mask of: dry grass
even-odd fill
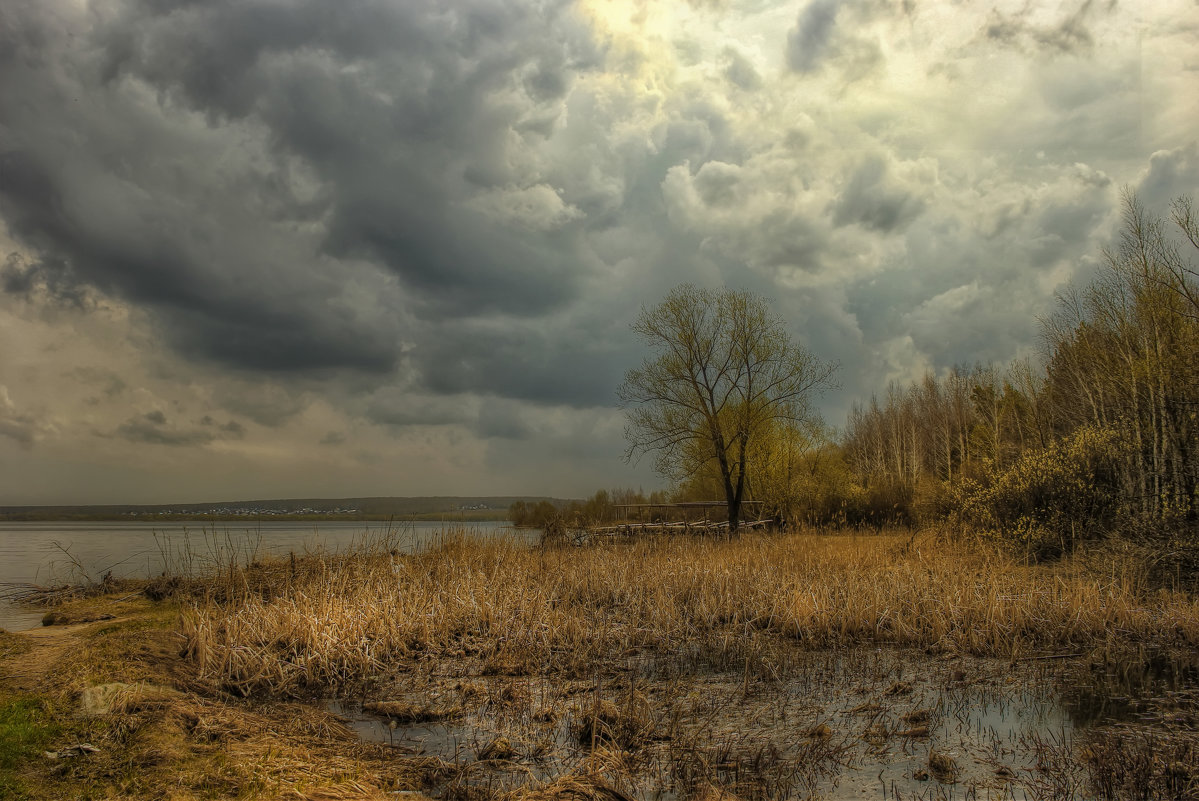
[[[13,633],[0,628],[0,659],[10,656],[20,655],[29,651],[30,647],[25,639]]]
[[[384,799],[394,790],[419,790],[428,776],[444,769],[438,761],[399,760],[380,746],[360,742],[336,717],[319,708],[288,702],[248,703],[213,694],[194,682],[194,666],[179,660],[179,636],[172,628],[178,617],[176,608],[142,604],[136,615],[70,633],[70,647],[46,666],[36,695],[15,691],[9,683],[13,661],[30,658],[14,650],[0,651],[0,740],[12,733],[13,710],[36,709],[40,727],[24,738],[34,742],[0,766],[0,797],[18,799],[197,799],[201,798]],[[83,742],[95,750],[76,753],[72,750]],[[68,755],[54,760],[43,755],[43,750]],[[22,640],[21,635],[5,635],[4,639]],[[22,651],[33,650],[27,637]]]
[[[1095,729],[1078,753],[1068,737],[960,737],[955,732],[986,732],[969,711],[1038,682],[1049,685],[1067,660],[1030,658],[1156,643],[1194,648],[1199,642],[1199,607],[1187,594],[1152,590],[1136,560],[1071,562],[1030,568],[986,550],[905,536],[852,537],[803,534],[716,541],[684,538],[536,550],[503,541],[453,536],[417,554],[403,554],[381,542],[342,556],[311,555],[277,562],[231,562],[210,575],[161,580],[153,595],[177,597],[169,605],[121,597],[56,609],[72,621],[119,612],[116,620],[38,633],[72,638],[33,690],[54,732],[40,748],[59,751],[85,741],[100,751],[52,761],[27,748],[14,763],[29,798],[382,798],[394,790],[427,791],[446,801],[622,801],[669,791],[682,801],[760,801],[818,793],[872,766],[971,788],[1027,787],[1031,798],[1134,797],[1137,787],[1152,786],[1157,797],[1195,798],[1193,707],[1184,699],[1163,708],[1161,726]],[[396,735],[395,748],[360,741],[324,707],[279,699],[331,694],[363,701],[358,707]],[[421,757],[404,753],[414,741],[399,736],[409,724],[438,729]],[[8,667],[18,662],[19,638],[0,635],[0,701]],[[980,773],[978,756],[1003,752],[1004,763]]]
[[[634,653],[686,654],[724,666],[744,663],[747,675],[772,638],[814,649],[872,642],[1014,658],[1124,642],[1154,641],[1191,646],[1199,644],[1199,603],[1184,593],[1149,590],[1135,565],[1094,570],[1068,564],[1030,567],[977,547],[904,537],[796,534],[784,536],[749,535],[737,540],[664,539],[577,548],[532,549],[502,540],[451,536],[419,554],[401,555],[380,548],[337,559],[317,557],[270,572],[276,580],[252,586],[242,573],[228,575],[229,589],[195,605],[183,618],[187,650],[205,675],[242,694],[263,691],[299,695],[316,689],[349,687],[418,655],[477,659],[484,673],[515,674],[555,671],[587,676]]]
[[[571,774],[560,777],[542,787],[525,787],[510,794],[505,801],[631,801],[629,796],[610,786],[597,776]]]
[[[72,637],[72,647],[44,672],[41,706],[60,731],[38,747],[58,751],[86,741],[100,752],[48,761],[36,749],[16,762],[29,798],[212,798],[376,799],[398,790],[427,792],[445,801],[623,801],[669,792],[682,801],[763,801],[822,793],[866,770],[914,771],[905,791],[924,792],[917,780],[958,783],[964,791],[1025,787],[1030,798],[1132,798],[1141,785],[1166,798],[1195,798],[1193,706],[1170,695],[1159,727],[1095,730],[1078,753],[1067,736],[1025,742],[1024,732],[1004,735],[973,721],[976,704],[1005,704],[1024,687],[1052,683],[1065,660],[996,661],[963,654],[1041,655],[1156,640],[1195,647],[1195,604],[1184,595],[1147,590],[1134,563],[1124,568],[1024,567],[987,552],[904,538],[796,536],[717,542],[685,539],[541,551],[457,536],[416,555],[369,547],[352,556],[305,558],[220,571],[219,583],[179,585],[191,599],[165,605],[139,601],[139,613],[81,628],[39,630],[39,635]],[[377,672],[382,680],[356,706],[396,734],[395,741],[361,742],[322,705],[280,700],[268,695],[341,694]],[[876,643],[926,646],[941,653],[853,646]],[[408,724],[446,732],[402,737]],[[419,757],[406,751],[426,735],[432,739]],[[0,702],[4,688],[11,655],[0,668]],[[980,758],[1003,753],[993,772]],[[90,694],[106,702],[85,715]],[[257,696],[232,699],[221,687]]]

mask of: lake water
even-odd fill
[[[109,571],[116,579],[155,576],[167,570],[202,569],[206,564],[226,563],[231,555],[244,562],[258,557],[321,549],[334,552],[366,539],[394,538],[404,550],[414,549],[451,530],[465,530],[485,535],[504,535],[527,539],[537,534],[528,530],[515,530],[503,521],[487,521],[462,524],[426,521],[405,523],[332,521],[316,522],[275,521],[214,523],[203,521],[156,522],[0,522],[0,589],[15,582],[54,585],[97,580]],[[19,607],[0,600],[0,628],[19,630],[39,625],[43,612]]]

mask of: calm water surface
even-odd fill
[[[97,580],[109,571],[116,578],[148,577],[171,571],[201,570],[214,563],[226,563],[231,555],[242,561],[268,555],[319,549],[335,551],[363,541],[391,537],[404,549],[414,549],[453,529],[464,528],[475,533],[530,537],[528,530],[514,531],[505,522],[491,521],[462,524],[435,522],[408,522],[400,524],[383,522],[303,522],[283,521],[211,523],[207,522],[0,522],[0,587],[12,583],[58,584]],[[19,630],[39,625],[43,612],[16,607],[0,600],[0,628]]]

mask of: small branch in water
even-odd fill
[[[1012,662],[1042,661],[1074,658],[1083,656],[1083,653],[1073,653],[1069,654],[1058,654],[1022,657],[1018,657],[1012,660]]]

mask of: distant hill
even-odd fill
[[[388,519],[454,519],[475,520],[504,519],[510,505],[518,500],[533,504],[545,499],[559,506],[571,501],[541,496],[422,496],[415,497],[310,498],[266,499],[173,504],[131,505],[0,506],[0,520],[14,521],[88,519],[98,520],[139,518],[164,519],[180,518],[237,519],[266,517],[292,519]]]

